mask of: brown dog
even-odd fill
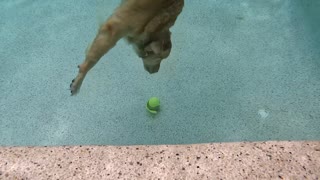
[[[100,28],[97,35],[89,48],[84,62],[78,66],[79,70],[77,77],[73,79],[71,85],[70,84],[71,95],[74,95],[78,93],[82,83],[88,71],[98,62],[100,58],[116,45],[117,42],[122,38],[126,38],[129,43],[132,44],[138,56],[142,58],[145,69],[150,73],[155,73],[159,70],[161,61],[169,56],[171,49],[171,37],[170,27],[173,26],[184,5],[184,0],[122,0],[121,4]]]

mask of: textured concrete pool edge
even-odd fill
[[[320,176],[320,141],[302,141],[298,142],[280,141],[270,141],[268,142],[249,142],[182,145],[138,146],[80,146],[46,147],[4,147],[0,148],[0,179],[12,179],[16,178],[31,179],[146,179],[210,179],[214,178],[218,179],[288,179],[318,179]]]

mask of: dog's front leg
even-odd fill
[[[116,18],[118,17],[112,17],[108,19],[106,23],[101,26],[98,33],[93,42],[89,48],[88,52],[86,53],[86,57],[83,63],[78,66],[79,70],[78,74],[75,79],[73,79],[71,84],[70,85],[71,95],[74,95],[78,93],[80,89],[82,83],[85,77],[88,72],[100,59],[100,58],[116,45],[117,41],[123,37],[125,35],[126,29],[121,23],[122,22]]]

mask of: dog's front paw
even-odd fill
[[[75,79],[73,79],[71,84],[70,85],[71,96],[75,95],[79,92],[79,88],[75,83]]]
[[[79,93],[80,88],[83,80],[85,78],[79,74],[78,75],[75,79],[73,79],[70,85],[71,96],[76,95],[78,93]]]

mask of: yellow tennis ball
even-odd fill
[[[150,113],[155,114],[156,114],[160,107],[160,102],[159,98],[155,97],[152,97],[148,100],[146,108]]]

